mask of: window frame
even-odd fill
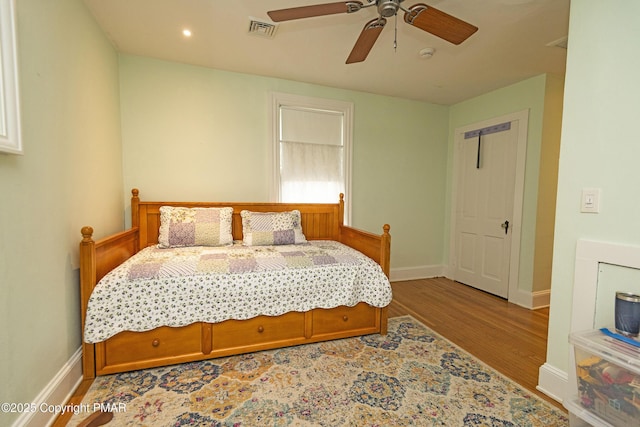
[[[271,169],[270,190],[270,198],[277,202],[281,202],[281,191],[279,171],[280,167],[279,142],[280,128],[280,107],[287,107],[337,112],[343,115],[343,132],[344,172],[345,214],[344,223],[348,225],[351,221],[351,196],[352,156],[353,124],[353,112],[354,106],[352,102],[290,94],[278,92],[270,92],[271,122],[271,137],[269,155],[269,165]]]
[[[0,0],[0,73],[0,152],[15,154],[23,154],[21,134],[19,95],[17,50],[15,24],[15,0]]]

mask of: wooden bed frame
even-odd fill
[[[263,350],[374,333],[387,334],[387,308],[378,308],[361,303],[353,307],[342,306],[332,309],[316,309],[306,312],[290,312],[276,317],[260,316],[245,320],[230,320],[214,324],[199,322],[182,327],[162,327],[146,332],[122,332],[107,340],[96,344],[82,343],[84,379],[107,374],[193,361]],[[333,240],[341,242],[365,254],[381,265],[385,274],[389,277],[390,259],[390,225],[383,225],[383,235],[376,235],[343,225],[344,202],[342,193],[338,204],[181,202],[140,202],[138,189],[133,189],[131,203],[132,225],[130,229],[96,241],[92,239],[93,229],[87,226],[82,228],[82,240],[80,244],[80,282],[82,326],[84,332],[85,317],[89,298],[94,287],[104,275],[143,248],[157,243],[160,223],[159,207],[164,206],[195,207],[217,207],[230,206],[234,209],[232,231],[234,240],[242,240],[242,226],[240,211],[244,209],[259,212],[278,212],[296,209],[301,212],[303,232],[308,240]]]

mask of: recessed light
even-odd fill
[[[192,35],[192,34],[191,30],[187,29],[183,29],[182,34],[186,37],[191,37]]]

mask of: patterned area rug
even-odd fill
[[[564,413],[487,366],[409,316],[390,318],[387,336],[373,335],[146,370],[100,377],[93,384],[83,400],[79,413],[73,416],[68,425],[75,426],[99,405],[117,410],[108,426],[420,426],[568,426],[568,418]]]

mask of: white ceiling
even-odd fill
[[[406,8],[422,1],[438,9],[479,27],[478,31],[458,47],[403,22],[404,13],[400,13],[397,20],[397,49],[394,49],[395,19],[391,17],[365,62],[346,65],[345,61],[365,23],[377,16],[376,7],[363,9],[356,13],[317,17],[279,23],[273,39],[248,33],[250,17],[270,23],[266,11],[336,1],[310,0],[84,0],[97,21],[119,52],[145,56],[225,70],[279,78],[424,101],[439,104],[450,105],[543,73],[564,73],[567,50],[548,44],[567,37],[570,0],[406,0],[401,5]],[[431,59],[420,58],[419,51],[428,47],[436,49]],[[182,35],[183,28],[189,28],[193,34],[189,39]]]

